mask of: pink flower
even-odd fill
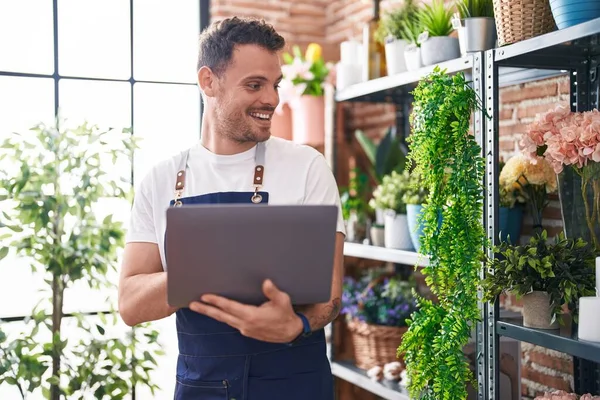
[[[600,143],[598,143],[594,151],[590,156],[591,159],[595,162],[600,162]]]

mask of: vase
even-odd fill
[[[405,40],[393,39],[385,44],[385,55],[386,59],[387,75],[389,76],[401,73],[407,71],[406,60],[405,62],[404,54],[407,43]]]
[[[370,228],[370,232],[371,244],[374,246],[383,247],[385,244],[385,229],[383,225],[374,225]]]
[[[444,36],[442,37],[430,37],[421,44],[421,54],[423,65],[427,66],[458,58],[461,56],[458,38]]]
[[[559,327],[558,321],[551,322],[552,320],[552,308],[550,304],[550,298],[547,292],[541,291],[534,291],[523,296],[523,324],[525,327],[541,329],[558,329]]]
[[[289,140],[293,139],[292,131],[293,133],[292,122],[292,112],[290,108],[286,103],[282,107],[274,112],[271,122],[271,135],[277,137]]]
[[[600,0],[550,0],[550,6],[554,20],[559,30],[560,29],[564,29],[600,17]]]
[[[420,250],[420,239],[423,234],[423,224],[419,223],[419,219],[422,213],[422,205],[407,204],[407,215],[408,223],[411,239],[414,248],[418,253]]]
[[[405,250],[413,250],[412,242],[408,225],[407,214],[398,214],[391,210],[387,210],[385,216],[384,240],[386,248]]]
[[[421,48],[413,45],[406,48],[404,54],[406,66],[408,71],[414,71],[419,69],[423,66],[421,54]]]
[[[293,141],[300,144],[306,144],[312,146],[320,146],[324,144],[325,130],[325,104],[323,96],[318,96],[304,95],[292,102],[291,106],[292,112]]]
[[[523,213],[523,206],[517,205],[511,208],[505,207],[499,207],[499,225],[500,241],[503,242],[510,240],[510,244],[514,245],[518,245],[519,243],[522,225]]]
[[[570,166],[566,166],[562,172],[558,175],[558,189],[563,221],[564,231],[567,238],[574,239],[581,238],[587,242],[595,246],[596,250],[600,252],[600,163],[590,162],[581,169]]]

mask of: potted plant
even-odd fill
[[[571,112],[568,107],[559,106],[554,109],[537,116],[521,140],[522,151],[531,158],[542,157],[551,165],[558,176],[558,190],[566,237],[571,238],[582,238],[600,251],[600,112],[596,110],[585,112]]]
[[[415,15],[406,19],[404,26],[404,36],[408,43],[405,48],[404,55],[406,66],[408,71],[412,71],[417,70],[423,66],[420,43],[419,42],[419,37],[423,31],[423,27],[420,18],[419,8]]]
[[[566,304],[576,322],[578,318],[577,308],[579,297],[595,295],[595,248],[581,239],[567,239],[562,232],[556,237],[553,243],[549,243],[545,230],[533,236],[527,245],[517,246],[502,242],[494,251],[502,257],[488,259],[488,268],[483,285],[486,300],[494,301],[498,295],[504,292],[510,292],[523,299],[523,326],[541,329],[557,329],[561,320],[562,305]]]
[[[409,173],[405,171],[400,173],[393,170],[389,175],[384,176],[381,183],[373,192],[372,206],[378,206],[384,208],[385,212],[384,221],[384,239],[386,248],[409,250],[413,250],[406,212],[406,205],[402,200],[404,194],[408,188],[409,182]]]
[[[363,149],[367,157],[371,164],[371,168],[369,174],[376,184],[380,184],[383,176],[389,174],[393,171],[399,172],[404,170],[406,159],[406,151],[399,138],[394,127],[390,127],[377,145],[361,130],[356,130],[355,135],[356,139]],[[372,204],[372,209],[375,213],[376,221],[376,225],[384,226],[384,211],[378,202],[374,201]]]
[[[494,15],[493,0],[458,0],[456,4],[460,18],[458,22],[458,35],[462,55],[472,52],[486,51],[495,47],[497,38]]]
[[[299,46],[294,46],[292,54],[287,53],[283,54],[284,65],[281,66],[284,79],[290,82],[296,87],[298,95],[290,99],[290,107],[292,111],[293,141],[298,143],[319,146],[324,143],[325,117],[324,84],[331,67],[326,64],[321,55],[322,51],[321,46],[316,43],[310,43],[307,48],[305,54],[301,53]]]
[[[444,0],[433,0],[431,4],[424,4],[419,11],[419,17],[424,31],[420,38],[422,62],[426,66],[435,64],[460,57],[460,46],[457,38],[448,36],[453,32],[452,21],[452,16],[453,12],[451,7],[446,6]]]
[[[367,192],[367,176],[356,167],[350,173],[349,188],[341,190],[341,198],[342,214],[346,225],[347,235],[347,241],[352,242],[360,242],[366,237],[368,204],[366,200]]]
[[[421,221],[422,212],[422,208],[427,199],[429,193],[427,188],[424,183],[420,174],[416,169],[409,173],[409,184],[403,196],[402,200],[406,205],[408,224],[409,229],[413,246],[418,253],[420,250],[420,239],[423,234],[423,225]]]
[[[472,112],[483,107],[463,72],[451,76],[436,66],[431,74],[421,80],[414,92],[413,111],[410,116],[412,132],[408,139],[410,151],[408,157],[430,193],[422,209],[423,233],[421,240],[421,253],[429,255],[429,265],[421,270],[431,291],[438,298],[436,302],[418,296],[418,310],[413,314],[398,350],[398,355],[404,355],[408,378],[407,387],[411,398],[444,399],[467,399],[467,384],[474,378],[462,349],[470,341],[473,326],[480,318],[478,290],[480,286],[479,273],[486,249],[487,239],[483,224],[483,209],[485,164],[481,149],[474,135],[470,134]]]
[[[412,293],[415,287],[414,281],[403,281],[397,276],[387,274],[375,273],[366,275],[358,279],[344,277],[341,313],[345,318],[352,337],[356,365],[360,368],[367,370],[375,366],[382,366],[387,363],[397,361],[396,348],[407,328],[407,322],[412,314],[417,308],[416,300]]]
[[[501,235],[501,241],[507,240],[507,235],[510,235],[511,243],[517,244],[519,240],[522,214],[522,208],[518,205],[522,204],[526,205],[533,221],[533,229],[539,232],[543,229],[542,218],[543,211],[548,205],[548,194],[556,192],[557,188],[556,176],[550,164],[543,157],[529,158],[519,153],[510,158],[502,168],[499,177],[499,185],[501,201],[500,215]]]
[[[145,385],[154,392],[156,386],[148,375],[157,365],[154,357],[161,354],[157,340],[158,333],[145,324],[119,334],[116,311],[90,318],[74,312],[74,319],[66,319],[64,301],[72,286],[80,282],[87,284],[90,291],[116,288],[109,274],[116,273],[125,233],[121,223],[113,219],[113,215],[98,215],[98,204],[104,199],[127,201],[131,196],[131,180],[127,168],[106,168],[106,164],[130,165],[135,141],[129,130],[103,130],[85,123],[75,128],[64,128],[61,120],[52,126],[40,125],[23,134],[14,134],[2,144],[9,167],[0,171],[0,200],[4,217],[0,226],[4,239],[11,238],[10,247],[4,247],[0,253],[0,259],[12,252],[28,261],[33,272],[43,277],[45,298],[36,305],[23,327],[9,336],[0,330],[0,382],[15,386],[24,399],[28,394],[41,395],[52,400],[67,398],[123,399],[135,394],[137,384]]]
[[[417,14],[418,8],[414,0],[407,0],[402,6],[391,11],[383,16],[378,26],[376,33],[376,40],[385,45],[385,51],[387,74],[392,75],[405,72],[407,68],[404,55],[406,46],[414,39],[408,26],[411,20],[414,20]]]

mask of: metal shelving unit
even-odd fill
[[[571,90],[570,104],[573,111],[584,111],[599,107],[600,89],[600,18],[566,29],[556,31],[524,41],[485,52],[485,101],[487,112],[491,117],[486,123],[485,135],[486,173],[486,200],[485,204],[486,228],[489,239],[495,242],[497,237],[498,203],[497,177],[498,173],[498,145],[499,87],[506,86],[506,70],[521,76],[529,75],[528,80],[563,74],[569,74]],[[486,399],[494,400],[499,398],[499,337],[509,337],[573,355],[575,392],[579,394],[587,393],[598,394],[600,390],[600,345],[577,340],[576,326],[567,326],[558,330],[540,330],[524,327],[520,319],[500,318],[498,304],[484,304],[485,314],[484,318],[486,379]]]
[[[484,224],[490,240],[495,242],[497,237],[498,203],[497,179],[498,175],[498,142],[499,88],[559,76],[569,76],[571,84],[570,104],[574,111],[584,111],[600,106],[600,18],[566,29],[557,31],[504,47],[442,63],[440,67],[450,73],[463,72],[471,78],[475,91],[483,98],[489,119],[485,118],[478,112],[475,116],[475,134],[482,147],[482,152],[486,158]],[[570,354],[574,357],[575,375],[575,391],[580,394],[585,392],[600,393],[600,344],[578,341],[576,334],[576,326],[569,326],[557,331],[538,330],[524,327],[520,318],[502,317],[497,304],[480,303],[481,321],[476,327],[477,363],[478,399],[499,400],[499,345],[501,337],[527,342]],[[407,102],[411,101],[410,92],[420,80],[431,72],[434,67],[427,67],[420,70],[382,78],[358,84],[337,92],[331,101],[376,102],[390,102],[399,105],[405,113]],[[354,383],[386,399],[408,398],[402,388],[390,388],[369,380],[365,373],[349,363],[336,361],[331,345],[332,368],[336,376]],[[427,258],[415,253],[351,243],[346,243],[345,255],[383,261],[424,266],[428,264]],[[408,116],[398,113],[403,119]]]

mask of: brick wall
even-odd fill
[[[213,20],[233,15],[261,17],[271,23],[288,40],[288,46],[298,44],[303,48],[312,41],[321,43],[326,61],[339,61],[339,43],[350,38],[360,39],[361,23],[369,19],[372,14],[371,0],[265,0],[261,1],[245,0],[211,0],[211,11]],[[500,95],[500,157],[506,159],[515,152],[518,140],[537,113],[545,111],[558,104],[567,104],[569,95],[568,78],[556,78],[502,89]],[[522,398],[532,398],[544,391],[553,389],[572,390],[573,368],[570,356],[528,344],[522,342]],[[338,139],[340,160],[345,160],[353,166],[362,165],[359,146],[344,139],[352,137],[354,130],[361,129],[374,138],[380,137],[395,120],[395,109],[394,105],[368,104],[343,104],[339,107],[344,111],[345,138]],[[562,228],[558,198],[554,196],[544,215],[544,224],[551,234],[557,234]],[[520,311],[522,305],[513,296],[503,298],[503,302],[509,309]],[[351,390],[346,388],[345,393],[348,399],[369,398],[367,394],[355,388]],[[531,230],[531,218],[526,215],[521,242],[528,241]],[[402,0],[382,0],[381,7],[384,12],[402,3]],[[346,177],[339,177],[340,182],[347,182]]]

